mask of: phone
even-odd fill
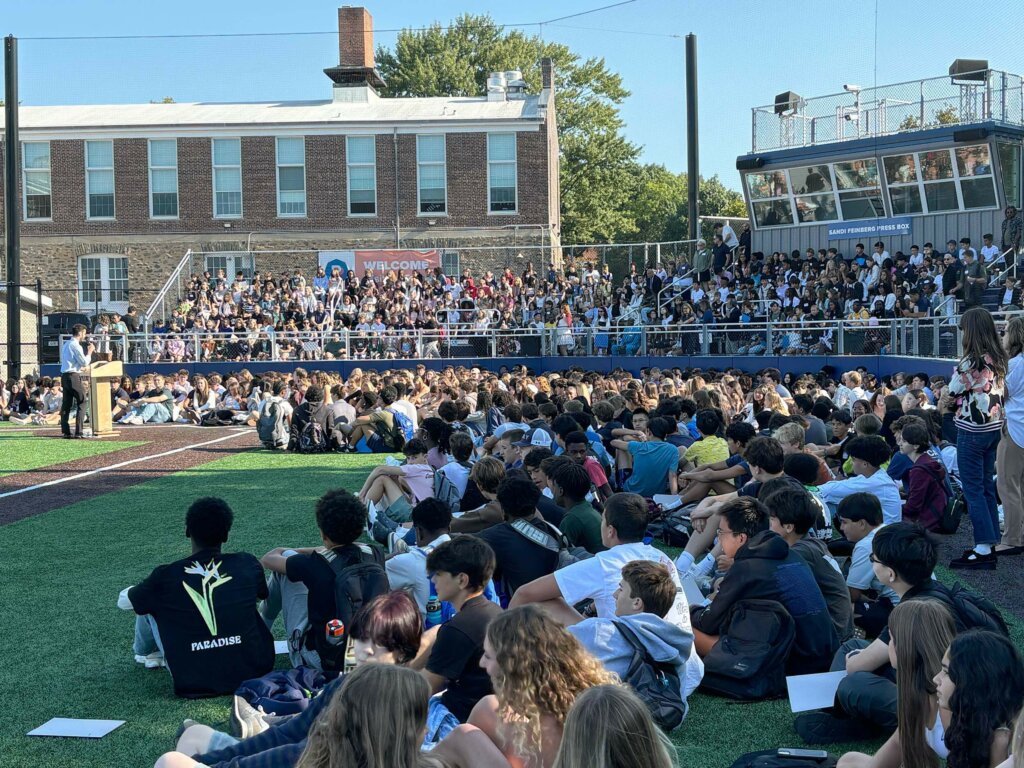
[[[828,758],[828,752],[821,750],[815,750],[792,748],[779,748],[777,751],[777,756],[782,757],[788,757],[796,759],[817,760],[823,760]]]

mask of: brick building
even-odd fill
[[[123,308],[130,302],[144,309],[187,250],[214,252],[205,266],[237,267],[253,251],[256,269],[315,268],[317,250],[364,248],[452,248],[487,245],[557,244],[559,231],[558,146],[554,108],[554,73],[549,59],[542,62],[542,93],[528,95],[520,79],[491,78],[487,96],[466,98],[384,98],[377,94],[382,81],[374,66],[372,20],[365,8],[339,8],[339,64],[324,71],[332,82],[330,99],[315,102],[193,103],[24,107],[20,108],[22,273],[25,283],[40,278],[59,309]],[[498,268],[493,252],[465,250],[447,267]],[[259,256],[260,250],[310,250],[307,254]]]

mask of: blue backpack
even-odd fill
[[[406,443],[414,438],[414,430],[412,422],[405,414],[389,407],[384,410],[392,414],[396,427],[403,433]]]

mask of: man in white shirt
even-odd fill
[[[416,407],[407,399],[408,391],[408,386],[404,380],[397,379],[391,383],[399,397],[392,403],[391,407],[408,417],[411,423],[414,431],[418,429],[418,415]]]
[[[622,579],[622,569],[627,563],[643,560],[659,563],[668,569],[677,588],[676,600],[663,619],[692,635],[689,607],[674,563],[664,552],[642,542],[646,533],[648,514],[646,501],[640,495],[629,493],[616,493],[608,499],[601,517],[602,541],[608,549],[521,586],[510,601],[509,608],[532,603],[542,604],[552,616],[568,626],[574,625],[584,619],[573,606],[587,599],[593,599],[597,617],[610,619],[616,615],[616,593]],[[703,664],[693,649],[687,664],[685,688],[692,691],[703,677]]]
[[[72,329],[72,337],[63,344],[60,354],[62,399],[60,414],[60,426],[63,439],[81,438],[85,411],[84,405],[86,396],[82,373],[89,367],[94,346],[90,341],[83,350],[82,344],[86,335],[86,326],[77,323]],[[69,419],[72,408],[76,410],[75,430],[73,435],[70,430]]]
[[[426,558],[433,549],[450,540],[449,530],[452,518],[451,512],[446,504],[440,500],[432,497],[420,501],[412,510],[411,517],[416,538],[416,546],[410,548],[405,552],[391,556],[384,563],[391,590],[402,589],[408,591],[415,601],[424,617],[426,617],[426,605],[430,595],[430,583],[426,567]],[[403,527],[397,533],[408,532]]]
[[[739,241],[734,230],[731,226],[729,221],[725,221],[722,226],[721,234],[723,241],[730,249],[734,249],[739,245]]]
[[[865,398],[865,393],[860,385],[862,380],[859,372],[855,371],[851,371],[843,374],[841,378],[841,383],[832,399],[836,407],[847,411],[852,414],[852,406],[857,400]]]
[[[845,498],[855,493],[868,493],[876,497],[881,504],[883,513],[883,523],[888,524],[902,521],[902,504],[897,483],[880,467],[890,459],[890,452],[883,438],[876,435],[855,437],[846,444],[846,451],[851,459],[855,476],[822,484],[818,488],[821,499],[828,505],[835,516],[839,503]]]
[[[890,258],[889,254],[885,248],[883,241],[879,241],[874,244],[874,250],[872,257],[873,262],[880,267],[883,265],[886,260]]]
[[[986,265],[991,265],[1000,254],[1000,249],[993,244],[993,234],[985,234],[983,237],[983,245],[981,249],[981,255],[983,260]]]

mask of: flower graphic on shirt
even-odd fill
[[[220,571],[221,563],[211,560],[205,567],[195,560],[191,566],[184,568],[185,573],[202,577],[201,594],[183,581],[182,585],[196,606],[212,636],[217,636],[217,622],[213,599],[213,590],[232,579],[231,575],[221,575]]]

